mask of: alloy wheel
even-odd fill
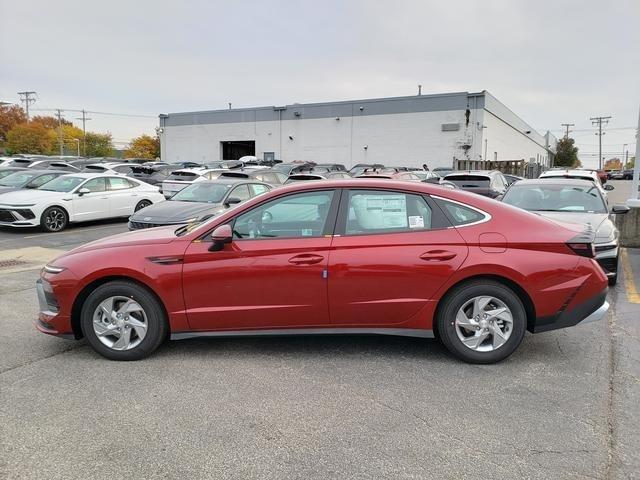
[[[57,208],[52,208],[47,214],[45,218],[45,223],[47,227],[50,231],[57,231],[61,230],[64,226],[65,222],[65,213],[61,210]]]
[[[494,296],[477,296],[464,303],[457,313],[455,321],[455,330],[460,341],[469,349],[481,352],[488,352],[496,350],[507,342],[513,330],[513,317],[510,309],[504,302]]]
[[[151,205],[151,202],[145,200],[138,203],[135,209],[136,212]]]
[[[140,304],[131,298],[123,296],[111,296],[102,301],[95,310],[93,316],[93,329],[98,339],[106,346],[114,350],[129,350],[138,346],[145,338],[148,328],[148,323],[146,313]]]

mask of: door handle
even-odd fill
[[[100,199],[104,199],[105,200],[109,198],[107,197],[100,197]]]
[[[433,250],[424,253],[420,255],[420,259],[427,261],[444,261],[452,259],[456,256],[456,253],[448,251],[442,250]]]
[[[309,265],[319,263],[323,261],[324,257],[320,255],[310,254],[301,254],[290,258],[288,263],[299,265]]]

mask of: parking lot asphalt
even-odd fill
[[[640,250],[625,250],[621,282],[608,293],[612,308],[604,321],[536,335],[527,334],[519,351],[498,365],[468,365],[454,360],[436,341],[393,337],[329,337],[196,339],[168,343],[149,359],[132,363],[114,363],[97,356],[84,342],[67,341],[37,333],[31,324],[38,310],[34,285],[40,265],[26,262],[0,276],[0,478],[306,478],[599,478],[640,478]],[[57,234],[0,231],[0,252],[8,256],[21,249],[40,248],[61,251],[127,229],[124,222],[102,222],[72,228]]]

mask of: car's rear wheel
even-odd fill
[[[145,288],[132,282],[124,281],[113,281],[100,286],[88,296],[82,307],[81,314],[81,328],[86,339],[96,351],[105,357],[114,360],[137,360],[146,357],[158,348],[165,338],[168,329],[165,312],[156,297]]]
[[[47,232],[55,232],[62,231],[67,226],[68,220],[68,216],[65,210],[60,207],[54,206],[48,208],[42,213],[40,223],[42,229]]]
[[[451,291],[444,299],[438,310],[437,327],[440,338],[445,346],[453,355],[466,362],[484,364],[498,362],[509,356],[521,344],[526,328],[526,312],[518,296],[509,288],[501,283],[489,280],[482,280],[463,284]]]
[[[151,201],[147,200],[146,200],[139,201],[134,210],[136,212],[151,205],[152,203]]]

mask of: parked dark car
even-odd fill
[[[596,186],[589,180],[548,178],[549,179],[523,180],[509,188],[502,199],[503,202],[535,213],[555,221],[575,223],[582,224],[595,234],[594,242],[595,258],[606,273],[610,285],[615,285],[617,280],[619,260],[619,248],[618,231],[609,213],[605,200]],[[629,206],[614,206],[610,212],[614,214],[623,214],[628,212]]]
[[[495,198],[504,194],[507,188],[507,181],[502,173],[498,171],[487,171],[479,170],[475,171],[460,171],[448,174],[443,178],[447,181],[454,183],[458,188],[492,198]]]
[[[152,165],[148,165],[133,165],[127,176],[131,177],[152,185],[161,185],[164,180],[177,168],[173,165],[159,164]]]
[[[633,179],[634,171],[633,169],[627,169],[623,171],[623,179],[627,180],[631,180]]]
[[[175,224],[197,223],[216,215],[228,208],[261,194],[269,191],[272,187],[266,183],[242,179],[226,178],[221,178],[214,180],[194,183],[181,190],[166,201],[153,204],[134,213],[129,219],[128,228],[132,230]]]
[[[0,194],[21,189],[35,189],[56,178],[61,175],[68,174],[68,171],[58,170],[47,170],[26,169],[17,171],[0,179]]]
[[[304,163],[281,163],[273,166],[273,169],[283,173],[288,176],[295,174],[300,173],[311,170],[315,165],[314,163],[306,162]]]

